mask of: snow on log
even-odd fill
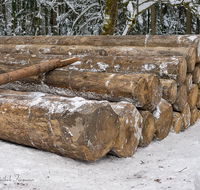
[[[182,56],[186,59],[187,63],[187,70],[188,72],[192,72],[194,70],[196,62],[196,53],[194,48],[184,48],[162,47],[142,47],[126,46],[128,47],[122,46],[114,46],[116,47],[108,46],[65,46],[45,45],[0,45],[0,52],[3,53],[9,53],[30,54],[34,55],[41,54],[48,54],[71,55],[76,55],[99,56],[172,56]]]
[[[111,150],[110,153],[119,157],[131,157],[135,152],[138,146],[141,135],[143,123],[143,119],[137,109],[133,104],[126,102],[120,102],[118,103],[110,103],[110,104],[112,108],[119,117],[119,134],[117,138],[116,142],[114,146]]]
[[[51,95],[35,92],[28,93],[4,90],[0,90],[0,120],[1,124],[0,131],[0,138],[4,140],[13,142],[52,152],[64,156],[81,160],[94,161],[104,156],[114,145],[119,132],[118,117],[110,106],[108,102],[89,101],[79,97],[69,98]]]
[[[172,132],[179,133],[180,132],[183,121],[182,116],[179,112],[173,112],[173,117],[171,130]]]
[[[177,85],[176,81],[175,81],[171,79],[160,79],[161,82],[163,87],[162,96],[162,98],[166,100],[171,104],[175,103],[175,101],[177,97]]]
[[[29,91],[29,88],[31,91],[51,92],[48,88],[53,88],[55,87],[60,89],[60,91],[64,91],[64,95],[69,96],[79,96],[83,97],[87,99],[104,100],[115,101],[127,101],[134,104],[137,107],[142,107],[147,105],[151,103],[151,88],[150,90],[146,79],[140,75],[134,74],[115,74],[101,73],[87,72],[73,71],[56,70],[46,73],[46,75],[29,77],[21,80],[22,84],[19,88],[22,91]],[[11,67],[0,65],[0,73],[7,72],[17,67]],[[13,84],[11,88],[16,89],[14,86],[21,83],[17,83]],[[38,89],[35,85],[41,85],[41,88]],[[7,86],[3,86],[3,88],[10,88]],[[157,95],[158,97],[161,95]],[[27,84],[27,86],[24,85]]]
[[[197,55],[197,61],[200,62],[200,39],[199,35],[134,35],[126,36],[44,36],[28,36],[24,37],[26,36],[21,37],[21,36],[10,37],[4,36],[5,37],[0,37],[0,44],[19,44],[23,45],[27,44],[44,45],[79,45],[100,46],[132,46],[155,47],[159,47],[157,46],[166,47],[194,47]]]
[[[190,109],[191,114],[191,118],[190,125],[192,126],[197,122],[198,118],[198,110],[196,106],[195,107]]]
[[[184,84],[185,86],[186,84],[187,90],[188,91],[192,88],[193,82],[193,77],[191,73],[187,73],[186,78]]]
[[[190,107],[188,103],[186,103],[184,107],[184,108],[181,113],[183,121],[183,123],[181,127],[181,130],[185,130],[189,128],[190,126],[191,116]]]
[[[182,111],[184,108],[187,102],[187,87],[184,85],[182,85],[178,87],[177,90],[177,97],[175,103],[173,105],[173,109],[176,111]]]
[[[170,130],[172,124],[173,114],[173,110],[171,104],[170,104],[165,100],[163,98],[156,108],[153,113],[153,114],[155,118],[155,135],[157,139],[161,140],[165,138],[168,134]]]
[[[143,146],[141,147],[148,146],[150,144],[154,136],[155,130],[155,121],[154,117],[152,113],[148,111],[144,111],[140,110],[139,111],[143,118],[143,125],[142,134],[139,142],[139,146]]]
[[[198,85],[197,84],[193,84],[192,87],[188,92],[188,94],[187,101],[190,107],[190,108],[194,108],[197,104],[198,96],[199,92]]]

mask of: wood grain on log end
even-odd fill
[[[175,102],[177,95],[177,85],[176,81],[175,81],[171,79],[160,79],[161,82],[163,87],[162,96],[162,98],[166,100],[171,104],[173,104]]]
[[[182,115],[178,112],[173,112],[173,117],[171,131],[177,133],[179,133],[180,132],[183,121],[182,120]]]
[[[193,84],[192,87],[188,92],[188,94],[187,101],[190,107],[190,108],[194,108],[197,104],[198,96],[199,91],[198,86],[197,84]]]
[[[141,135],[143,124],[143,119],[136,107],[133,104],[125,102],[120,102],[118,103],[110,103],[111,106],[115,112],[119,117],[119,126],[120,126],[119,130],[119,134],[117,138],[116,142],[110,153],[115,155],[119,157],[131,157],[135,152],[138,146]]]
[[[153,114],[155,118],[155,137],[160,140],[164,139],[168,134],[170,130],[172,122],[173,116],[173,110],[171,104],[169,104],[166,100],[162,99],[160,103],[158,105],[153,113]]]
[[[187,102],[185,106],[184,107],[184,108],[181,113],[183,121],[183,126],[182,124],[181,130],[185,130],[189,128],[190,126],[191,116],[190,107],[188,103]]]
[[[200,91],[199,89],[198,96],[196,107],[199,109],[200,109]]]
[[[173,109],[176,111],[182,111],[184,108],[187,102],[187,87],[184,85],[180,85],[182,86],[178,86],[177,91],[177,97],[175,103],[173,105]]]
[[[196,66],[192,73],[191,72],[193,81],[194,84],[198,84],[200,81],[200,67]]]
[[[30,93],[0,90],[0,120],[1,124],[0,133],[0,138],[9,141],[24,145],[31,146],[39,149],[48,151],[68,157],[82,160],[91,161],[97,160],[107,154],[114,145],[119,131],[118,117],[108,103],[95,101],[90,101],[79,97],[71,98],[49,95],[42,93]]]
[[[190,125],[192,126],[197,122],[198,118],[198,110],[196,106],[195,107],[190,109],[191,115],[191,120]]]
[[[154,136],[155,130],[155,121],[154,117],[152,113],[148,111],[143,111],[141,110],[139,111],[143,118],[143,125],[142,134],[140,139],[139,146],[143,146],[141,147],[148,146],[150,144]]]
[[[195,68],[197,57],[195,48],[190,48],[189,53],[188,51],[189,58],[188,56],[187,67],[187,72],[192,72]]]
[[[193,77],[191,73],[187,73],[186,78],[184,84],[187,88],[187,92],[188,91],[192,88],[193,81]]]

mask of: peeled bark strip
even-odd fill
[[[182,85],[178,87],[177,90],[177,97],[175,103],[173,105],[173,109],[176,111],[182,111],[184,108],[187,102],[187,87],[184,85]]]
[[[0,75],[0,85],[2,85],[11,82],[19,80],[23,78],[24,78],[35,75],[40,73],[44,73],[54,69],[69,65],[70,64],[79,60],[78,58],[73,58],[69,59],[63,60],[56,59],[45,62],[28,67],[23,68],[15,71],[13,71],[3,74]]]
[[[191,118],[190,125],[192,126],[197,122],[198,118],[198,110],[196,106],[195,107],[190,109],[191,114]]]
[[[198,96],[196,107],[199,109],[200,109],[200,91],[199,89]]]
[[[143,119],[136,107],[132,104],[125,102],[121,102],[117,103],[110,103],[110,104],[112,108],[119,117],[119,134],[117,138],[116,142],[110,153],[115,155],[119,157],[131,157],[135,152],[138,146],[141,135],[143,123]]]
[[[139,146],[140,146],[144,147],[149,145],[151,142],[154,136],[155,130],[155,121],[154,117],[152,113],[148,111],[140,111],[142,110],[139,111],[143,118],[143,125],[142,134],[139,142]]]
[[[114,146],[118,133],[118,117],[108,103],[95,101],[89,101],[79,97],[72,98],[68,98],[57,96],[48,95],[43,93],[28,93],[4,90],[0,90],[0,120],[1,124],[0,131],[0,138],[2,139],[20,144],[29,146],[48,151],[68,157],[82,160],[93,161],[102,157]]]
[[[185,130],[189,128],[190,127],[191,117],[190,107],[188,103],[187,102],[182,112],[181,113],[183,121],[183,123],[181,129],[181,130]]]
[[[165,138],[168,134],[170,130],[172,122],[173,116],[173,110],[171,104],[169,104],[166,100],[162,99],[158,106],[157,105],[155,112],[154,110],[153,114],[155,118],[155,135],[157,139],[161,140]]]
[[[190,108],[194,108],[197,104],[198,96],[199,93],[198,86],[197,84],[193,84],[192,87],[188,92],[188,96],[187,100],[190,107]]]
[[[195,67],[194,71],[191,73],[193,77],[192,77],[194,85],[195,84],[199,84],[200,82],[200,67]]]
[[[0,37],[0,44],[18,44],[23,45],[27,44],[44,45],[81,45],[102,46],[132,46],[155,47],[159,47],[157,46],[166,47],[190,47],[195,48],[196,53],[197,57],[197,62],[200,62],[200,37],[197,35],[149,35],[132,35],[128,36],[44,36],[19,36],[11,37],[3,36],[5,37]]]
[[[176,132],[174,133],[179,133],[180,132],[183,121],[182,116],[179,112],[173,112],[173,117],[171,131]]]
[[[126,46],[128,47],[120,46],[114,46],[116,47],[108,46],[67,46],[39,45],[41,46],[35,45],[0,45],[0,52],[3,53],[9,53],[30,54],[34,55],[41,54],[47,54],[72,55],[76,55],[99,56],[172,56],[182,56],[186,59],[187,63],[187,70],[188,72],[192,72],[194,70],[196,62],[196,53],[194,48],[184,48],[162,47],[142,47]]]
[[[81,96],[87,99],[91,99],[102,100],[102,99],[112,101],[127,101],[134,104],[137,107],[142,107],[150,104],[151,88],[150,90],[146,79],[140,75],[134,74],[126,74],[124,75],[118,74],[98,73],[88,72],[56,70],[49,72],[45,75],[39,76],[35,76],[27,78],[20,80],[23,84],[22,85],[21,91],[27,90],[31,88],[31,91],[38,91],[47,92],[46,87],[51,88],[55,87],[60,89],[60,91],[64,91],[66,96]],[[15,67],[9,67],[0,65],[0,73],[7,72],[13,69]],[[34,84],[40,85],[41,83],[44,87],[39,90],[38,88],[34,88]],[[23,88],[26,83],[29,86]]]
[[[175,101],[177,97],[177,85],[176,81],[169,79],[160,79],[161,82],[163,87],[162,96],[162,98],[166,100],[171,104],[175,103]]]
[[[184,84],[185,86],[186,84],[187,90],[188,91],[192,88],[193,82],[193,77],[191,73],[187,73],[186,78]]]

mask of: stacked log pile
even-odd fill
[[[196,123],[199,117],[200,101],[200,37],[196,35],[191,36],[70,36],[32,37],[0,37],[0,74],[5,73],[53,59],[67,59],[73,57],[79,57],[79,61],[65,67],[45,73],[32,76],[1,86],[0,98],[1,104],[0,118],[4,124],[0,131],[0,138],[21,144],[31,146],[73,158],[91,161],[98,159],[108,153],[121,157],[128,157],[134,154],[138,146],[148,146],[153,139],[161,140],[167,137],[170,131],[178,133],[187,129]],[[82,109],[77,108],[74,102],[74,108],[70,108],[72,99],[82,105]],[[11,125],[7,128],[9,117],[14,118]],[[60,104],[62,108],[60,112],[55,111]],[[44,107],[43,101],[49,103]],[[78,101],[88,102],[83,104]],[[40,116],[41,121],[36,120]],[[38,94],[36,98],[32,96]],[[28,123],[32,123],[27,128]]]

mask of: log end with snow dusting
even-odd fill
[[[0,133],[0,138],[9,141],[52,152],[64,156],[81,160],[92,161],[96,160],[102,157],[114,146],[119,130],[118,117],[109,104],[105,102],[91,101],[78,97],[72,98],[68,98],[57,96],[49,95],[42,93],[28,93],[4,90],[0,90],[0,120],[1,124]]]

